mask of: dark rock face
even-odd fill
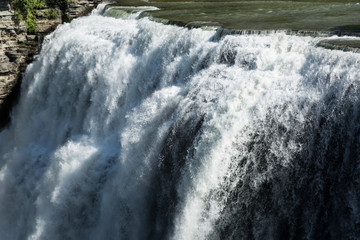
[[[10,0],[2,0],[0,3],[0,11],[7,11],[9,7],[8,5],[10,4]]]
[[[87,12],[103,0],[72,0],[66,10],[62,9],[55,10],[59,13],[55,19],[48,19],[45,13],[47,9],[41,10],[38,11],[37,22],[37,35],[29,35],[27,34],[24,22],[17,23],[11,4],[10,0],[2,0],[0,3],[0,128],[4,127],[9,121],[9,114],[13,105],[16,101],[18,93],[14,92],[19,88],[22,74],[25,70],[28,63],[32,62],[33,58],[38,52],[42,37],[55,29],[57,25],[61,24],[63,21],[81,16]]]

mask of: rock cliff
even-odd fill
[[[75,18],[86,14],[102,0],[70,0],[66,9],[55,8],[50,20],[49,13],[49,9],[45,7],[37,11],[37,31],[36,35],[31,35],[26,32],[25,22],[18,22],[15,16],[12,6],[11,0],[1,0],[0,5],[0,129],[9,122],[9,114],[12,106],[16,101],[21,80],[21,77],[25,70],[28,63],[33,60],[33,56],[38,53],[42,37],[54,30],[56,26],[67,20]]]

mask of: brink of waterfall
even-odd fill
[[[359,239],[360,234],[360,54],[317,47],[320,41],[339,37],[307,37],[275,32],[265,34],[219,35],[219,31],[196,28],[191,29],[159,23],[141,15],[141,11],[128,11],[117,18],[107,17],[105,6],[101,5],[90,15],[60,26],[44,40],[40,55],[28,67],[22,84],[20,101],[12,113],[12,124],[0,132],[0,239],[93,239],[172,239],[176,240],[203,239]]]

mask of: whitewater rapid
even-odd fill
[[[20,101],[13,111],[11,125],[0,132],[0,239],[219,239],[360,239],[360,53],[333,51],[315,46],[322,38],[290,36],[283,33],[221,36],[215,31],[183,28],[154,22],[137,14],[130,14],[119,19],[104,16],[103,5],[93,14],[62,25],[45,39],[40,55],[28,67],[22,83]]]

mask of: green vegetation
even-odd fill
[[[46,14],[47,14],[48,19],[56,19],[57,17],[57,13],[56,9],[52,8],[50,9],[48,9]]]
[[[26,21],[26,28],[30,34],[35,34],[37,32],[36,25],[36,17],[33,12],[34,11],[27,11],[26,18],[25,23]]]
[[[55,8],[59,7],[64,13],[67,7],[68,0],[13,0],[13,5],[15,12],[16,17],[18,22],[25,21],[26,28],[29,34],[35,34],[37,31],[36,26],[36,22],[37,10],[42,9],[46,6],[50,8],[46,12],[48,19],[55,19],[57,16],[57,12]]]
[[[13,0],[13,5],[15,10],[15,14],[19,22],[23,20],[25,18],[26,27],[28,32],[31,34],[35,34],[36,32],[36,23],[35,25],[36,17],[36,10],[41,8],[45,5],[44,4],[42,0]]]
[[[65,22],[69,22],[72,21],[72,17],[66,14],[64,14],[63,18]]]

